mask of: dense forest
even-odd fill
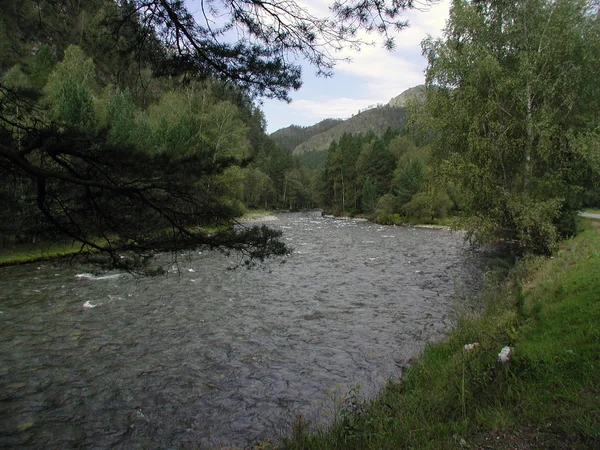
[[[165,250],[195,245],[237,249],[258,257],[285,251],[275,232],[264,228],[241,233],[214,233],[215,227],[224,229],[248,208],[297,209],[315,206],[308,189],[309,175],[300,161],[265,135],[265,118],[255,102],[261,96],[286,98],[287,90],[299,87],[298,73],[268,51],[261,57],[258,47],[208,47],[182,2],[118,2],[106,0],[79,2],[58,0],[54,1],[10,1],[3,4],[0,20],[0,206],[0,245],[66,238],[84,247],[107,251],[117,263],[121,251]],[[173,50],[172,45],[190,45],[193,54]],[[213,52],[212,59],[197,54],[200,46]],[[179,33],[188,33],[186,40],[180,41]],[[247,67],[242,69],[244,55],[248,56]],[[257,72],[250,79],[248,69]]]
[[[327,76],[336,62],[317,40],[323,36],[335,47],[360,44],[354,34],[361,29],[387,34],[389,25],[403,25],[398,15],[412,3],[394,2],[383,13],[378,1],[336,3],[331,11],[338,20],[319,19],[295,9],[280,12],[279,26],[263,19],[271,3],[223,0],[213,12],[231,20],[218,29],[198,22],[180,1],[127,1],[11,0],[4,2],[0,22],[0,245],[65,238],[82,246],[108,252],[116,263],[122,251],[168,250],[198,245],[240,250],[258,258],[287,251],[275,232],[262,227],[245,233],[213,232],[229,229],[233,219],[249,208],[294,210],[319,206],[335,214],[361,214],[396,223],[411,217],[427,221],[453,214],[477,243],[501,238],[525,251],[551,253],[560,237],[574,233],[576,211],[583,205],[599,205],[600,23],[596,2],[533,0],[520,2],[454,1],[443,39],[426,39],[421,46],[428,61],[425,99],[410,99],[386,132],[344,133],[327,143],[328,149],[295,156],[291,150],[345,124],[333,119],[311,128],[290,127],[270,139],[265,133],[265,119],[256,102],[261,96],[289,100],[288,92],[301,86],[300,69],[287,54],[303,57]],[[254,38],[228,43],[222,37],[234,27],[244,28]]]
[[[600,202],[600,25],[599,6],[596,2],[527,0],[522,2],[454,1],[443,39],[426,39],[421,45],[429,63],[426,73],[426,98],[424,102],[409,102],[410,120],[403,133],[397,136],[347,135],[330,146],[320,186],[321,203],[336,214],[353,213],[374,214],[384,221],[398,221],[397,214],[425,219],[442,218],[450,212],[458,219],[457,225],[468,232],[473,243],[500,239],[513,244],[519,252],[551,253],[561,238],[575,233],[577,211],[584,206],[598,206]]]
[[[446,215],[449,208],[443,200],[432,206],[435,210],[423,210],[417,204],[424,186],[426,171],[430,163],[430,145],[416,145],[415,139],[405,133],[393,132],[389,130],[381,137],[371,133],[358,135],[346,134],[338,141],[333,142],[330,146],[324,168],[320,176],[319,191],[321,203],[327,210],[337,214],[360,214],[377,217],[381,222],[395,222],[403,220],[399,215],[428,220]]]

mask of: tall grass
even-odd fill
[[[80,244],[74,244],[71,242],[39,242],[35,244],[16,244],[0,249],[0,266],[19,264],[36,261],[56,258],[73,255],[82,252],[90,252],[89,248],[82,248]]]

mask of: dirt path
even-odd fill
[[[583,212],[580,212],[579,215],[583,217],[600,220],[600,214]]]

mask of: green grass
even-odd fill
[[[39,242],[35,244],[10,244],[0,249],[0,266],[13,265],[74,255],[81,252],[81,245],[76,243],[68,242],[56,242],[52,243],[44,242]],[[264,210],[251,210],[238,219],[239,221],[250,220],[256,220],[274,214],[270,211]],[[223,230],[223,227],[205,227],[206,233],[215,233]],[[84,249],[84,251],[89,251],[92,249]]]
[[[584,212],[589,213],[596,214],[600,214],[600,208],[586,208],[585,207]]]
[[[19,264],[73,255],[81,251],[81,246],[76,244],[74,245],[70,242],[61,242],[57,243],[18,244],[8,246],[0,250],[0,266]]]
[[[551,258],[530,258],[519,263],[505,276],[496,279],[478,300],[481,313],[465,313],[445,341],[427,346],[423,355],[406,370],[400,382],[389,382],[376,399],[366,402],[352,392],[341,404],[335,424],[328,430],[295,432],[283,447],[309,449],[485,448],[600,448],[600,233],[588,223],[584,230],[574,239],[564,242],[561,250]],[[513,348],[513,356],[508,364],[497,363],[498,354],[505,345]],[[479,343],[477,349],[467,352],[462,348],[469,343]]]

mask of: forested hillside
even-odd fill
[[[410,88],[394,97],[385,105],[377,105],[358,112],[349,119],[326,119],[314,125],[306,127],[293,125],[276,131],[269,135],[278,145],[286,149],[293,150],[294,154],[326,151],[332,142],[341,138],[345,134],[359,134],[371,132],[380,135],[389,129],[396,131],[402,130],[406,123],[406,109],[411,101],[421,102],[425,101],[425,85],[421,85]]]
[[[295,125],[291,125],[288,127],[280,129],[269,135],[272,140],[282,148],[292,151],[299,145],[314,136],[321,133],[326,132],[330,129],[343,122],[343,119],[326,119],[314,125],[305,127]]]
[[[381,105],[359,113],[327,130],[311,137],[294,148],[294,154],[298,155],[309,152],[317,152],[326,150],[332,142],[338,140],[346,133],[359,134],[372,132],[378,135],[382,134],[388,129],[397,131],[403,128],[406,123],[406,108],[401,108],[391,107],[387,105]]]
[[[282,147],[293,151],[300,159],[305,166],[311,170],[324,168],[329,147],[332,142],[338,141],[346,134],[352,134],[356,135],[370,133],[380,136],[389,130],[394,131],[401,131],[406,124],[407,116],[407,107],[410,101],[424,101],[424,86],[417,86],[406,91],[395,97],[386,105],[379,105],[359,112],[348,119],[326,119],[312,126],[304,127],[294,125],[278,130],[269,136]]]

